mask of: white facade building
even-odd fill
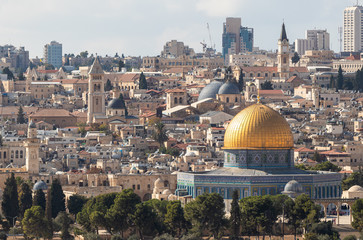
[[[46,44],[44,47],[44,62],[52,65],[57,68],[60,68],[62,65],[62,44],[59,43],[55,41],[53,41],[49,44]]]
[[[344,11],[344,41],[343,48],[345,52],[358,52],[362,50],[363,42],[363,30],[362,32],[363,21],[362,17],[363,7],[361,6],[354,6],[352,7],[347,7]]]

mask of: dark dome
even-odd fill
[[[216,99],[216,94],[217,94],[219,89],[223,84],[223,83],[218,81],[214,81],[212,82],[203,88],[199,95],[198,100],[199,101],[204,99],[211,98]]]
[[[109,102],[108,107],[110,109],[124,109],[125,107],[124,103],[120,98],[116,98]]]
[[[234,83],[230,82],[227,82],[223,84],[219,89],[218,94],[240,94],[238,86]]]
[[[44,181],[39,181],[33,186],[33,190],[35,191],[40,189],[41,190],[47,190],[48,188],[48,187]]]

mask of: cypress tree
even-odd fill
[[[331,89],[335,89],[336,87],[336,81],[333,76],[334,75],[331,75],[330,80],[330,87]]]
[[[22,183],[20,187],[21,189],[19,197],[19,214],[22,219],[26,210],[32,207],[32,192],[28,184],[24,182],[25,183]]]
[[[119,98],[122,102],[125,110],[125,116],[128,116],[128,112],[127,109],[123,96],[123,94],[120,94]]]
[[[46,207],[46,200],[45,195],[43,191],[44,190],[39,189],[37,190],[36,190],[34,195],[33,202],[33,206],[40,206],[43,210],[44,211]]]
[[[243,71],[244,70],[240,69],[240,73],[238,81],[238,87],[240,92],[243,91],[244,83],[243,75]]]
[[[343,89],[344,79],[342,69],[340,65],[339,68],[338,73],[337,86],[337,90],[339,90]]]
[[[58,179],[55,179],[52,183],[50,192],[51,202],[51,206],[52,218],[53,218],[57,217],[58,213],[62,211],[65,211],[65,196],[63,192],[62,187]]]
[[[147,89],[147,84],[146,79],[142,71],[139,78],[139,89]]]
[[[9,223],[13,223],[14,218],[19,216],[19,207],[18,194],[17,185],[14,174],[12,172],[10,178],[7,178],[5,182],[5,186],[3,194],[2,209],[2,211],[6,218]]]
[[[22,106],[20,106],[18,112],[17,119],[17,123],[20,124],[24,124],[25,122],[24,114]]]
[[[231,234],[230,239],[239,239],[240,232],[241,228],[241,219],[242,221],[241,211],[238,202],[238,191],[234,189],[232,197],[230,221],[230,232]]]

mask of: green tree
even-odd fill
[[[363,199],[358,199],[360,200],[356,200],[352,207],[353,213],[353,219],[352,226],[356,229],[361,232],[363,231]]]
[[[155,221],[154,221],[157,217],[156,213],[153,210],[151,206],[145,203],[140,203],[136,205],[136,207],[135,211],[132,215],[132,219],[134,224],[135,225],[138,232],[140,238],[143,239],[145,235],[150,236],[154,235],[156,232],[156,226]]]
[[[84,206],[83,205],[82,211],[77,214],[77,221],[85,230],[89,232],[95,230],[94,223],[94,218],[92,223],[91,218],[92,213],[96,211],[101,212],[102,216],[106,216],[101,220],[103,220],[99,226],[105,228],[108,232],[112,233],[112,228],[110,225],[110,221],[108,220],[107,213],[114,203],[117,193],[110,193],[106,194],[102,194],[92,198],[88,200]],[[94,215],[93,218],[95,217]]]
[[[319,163],[322,161],[320,154],[316,151],[314,153],[313,160]]]
[[[186,219],[192,223],[195,232],[202,234],[203,230],[208,230],[215,239],[219,239],[223,234],[223,230],[227,224],[225,217],[224,205],[224,201],[220,194],[214,193],[205,194],[198,196],[195,200],[191,202],[186,204],[185,209],[185,215]]]
[[[295,64],[299,62],[300,58],[300,57],[297,52],[294,52],[294,54],[292,58],[291,59],[292,63]]]
[[[50,191],[51,196],[51,200],[52,218],[55,218],[58,214],[59,212],[64,211],[65,211],[65,196],[63,192],[62,187],[58,179],[54,179],[56,180],[53,180]]]
[[[290,215],[290,219],[289,219],[295,227],[295,237],[296,235],[296,231],[297,227],[301,226],[304,227],[305,231],[308,231],[312,224],[317,223],[318,223],[321,216],[320,211],[320,207],[319,205],[315,205],[313,201],[305,194],[303,194],[298,196],[295,200],[295,204],[292,210]]]
[[[244,86],[243,71],[241,67],[238,81],[238,87],[240,92],[242,92],[244,87]]]
[[[347,190],[351,187],[355,185],[363,186],[363,172],[360,168],[358,172],[351,173],[349,177],[345,177],[342,181],[342,188],[343,190]]]
[[[322,236],[326,236],[324,237],[330,240],[338,240],[340,239],[338,231],[334,230],[332,226],[332,221],[327,221],[329,222],[324,222],[316,223],[312,224],[312,226],[309,232],[315,234],[313,233],[316,233],[320,240]]]
[[[19,202],[19,214],[22,219],[24,215],[26,210],[32,207],[32,192],[28,184],[24,182],[25,183],[22,183],[20,187]]]
[[[165,215],[165,221],[164,219],[165,224],[173,236],[180,237],[186,229],[187,225],[187,223],[184,216],[184,210],[182,206],[180,201],[169,201],[167,207],[167,211]]]
[[[80,51],[80,56],[83,58],[87,58],[88,56],[88,51],[82,51],[81,53]]]
[[[273,86],[271,82],[269,81],[265,81],[265,82],[261,84],[261,89],[266,90],[272,90],[273,88]]]
[[[126,67],[125,66],[124,62],[121,60],[119,60],[118,65],[118,72],[121,72],[122,68]]]
[[[17,123],[19,124],[23,124],[25,123],[25,119],[23,110],[22,106],[20,106],[18,111],[17,118]]]
[[[11,173],[11,176],[5,180],[5,186],[3,194],[2,207],[2,212],[5,216],[8,222],[12,224],[14,219],[19,216],[19,206],[18,195],[17,184],[15,178],[14,173]]]
[[[344,80],[343,73],[341,66],[339,66],[338,74],[337,83],[337,90],[339,90],[343,89]]]
[[[86,197],[76,194],[71,196],[70,196],[67,202],[67,207],[69,211],[69,213],[73,214],[75,216],[80,212],[87,201],[88,200]]]
[[[123,231],[127,230],[131,226],[132,222],[130,218],[133,213],[135,212],[137,204],[141,203],[141,199],[138,195],[134,193],[132,189],[125,189],[119,194],[115,197],[114,203],[107,212],[106,217],[113,229],[111,230],[114,232],[120,232],[123,237]]]
[[[14,78],[14,76],[12,72],[9,68],[10,67],[5,67],[2,72],[3,74],[7,74],[8,81],[9,80],[15,79]]]
[[[322,162],[311,168],[313,170],[324,171],[328,171],[337,172],[341,171],[341,168],[334,164],[329,161],[325,161],[323,162]]]
[[[145,77],[142,71],[139,78],[139,89],[147,89],[147,82]]]
[[[55,221],[60,227],[61,234],[60,236],[62,240],[68,240],[73,239],[73,237],[70,233],[69,231],[70,227],[71,222],[72,223],[71,219],[66,212],[60,212],[56,218],[55,217]]]
[[[33,206],[40,206],[43,210],[44,211],[45,211],[46,205],[46,200],[45,195],[43,191],[44,190],[39,189],[37,191],[36,189],[33,199]]]
[[[128,113],[126,105],[124,99],[123,94],[120,94],[119,99],[121,100],[125,110],[125,116],[128,116]]]
[[[330,80],[329,88],[334,89],[336,89],[336,81],[333,76],[334,75],[331,75]]]
[[[109,91],[113,89],[113,87],[111,81],[108,79],[107,79],[105,87],[105,91]]]
[[[42,238],[47,238],[49,233],[47,229],[48,224],[47,220],[44,216],[44,210],[39,206],[34,206],[25,211],[24,217],[22,221],[22,225],[24,234],[28,237],[32,237],[37,239]]]
[[[22,81],[26,79],[25,78],[23,72],[20,72],[18,75],[18,80]]]
[[[231,205],[230,220],[229,218],[230,226],[230,239],[237,240],[235,239],[239,239],[241,227],[241,223],[242,219],[241,212],[238,201],[239,195],[237,190],[234,190],[233,192]]]
[[[164,142],[168,140],[168,137],[166,133],[165,126],[162,122],[157,122],[154,126],[153,135],[152,133],[152,138],[159,143],[161,149],[161,146],[162,148]]]
[[[354,235],[349,235],[345,237],[344,236],[343,240],[357,240],[357,237]]]

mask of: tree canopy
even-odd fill
[[[142,71],[139,78],[139,89],[147,89],[147,82],[144,74],[143,73]]]
[[[3,191],[2,208],[2,212],[5,216],[8,222],[12,224],[14,218],[19,216],[19,208],[18,191],[14,173],[13,174],[12,172],[10,177],[6,179],[5,184],[4,193]]]
[[[52,183],[50,191],[51,197],[51,206],[52,218],[53,218],[57,217],[58,213],[64,211],[65,211],[65,196],[63,192],[62,187],[58,179],[54,179]]]

